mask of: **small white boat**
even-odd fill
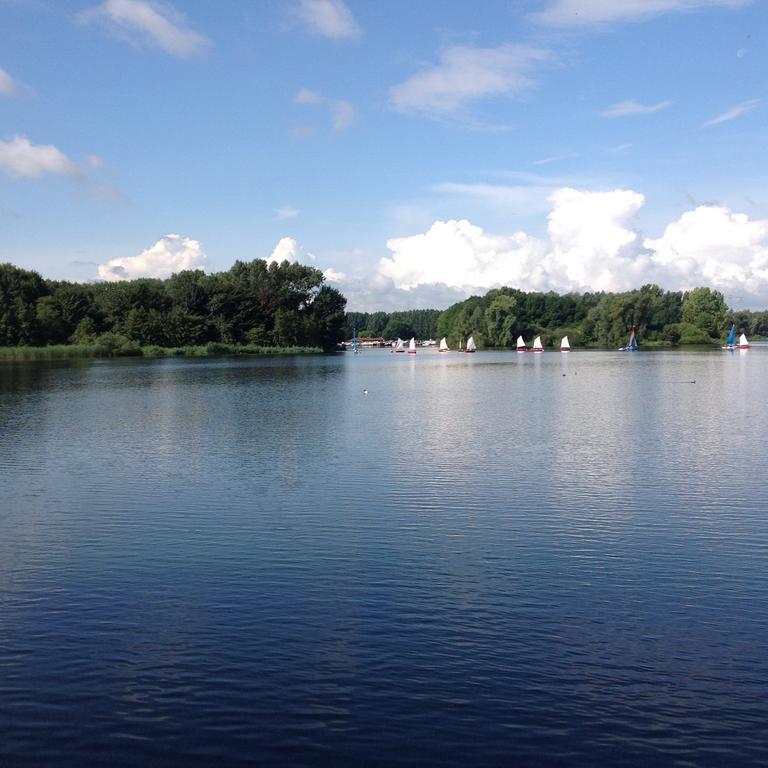
[[[474,336],[470,336],[467,341],[467,346],[464,352],[469,353],[474,353],[476,350],[476,344],[473,337]]]
[[[736,348],[739,349],[749,349],[750,346],[746,336],[744,333],[740,334],[740,335],[738,344]]]
[[[516,344],[516,349],[518,353],[523,352],[527,352],[528,350],[525,344],[525,342],[522,336],[518,336]]]
[[[445,352],[449,351],[449,347],[448,346],[446,337],[444,337],[440,340],[438,350],[440,352]]]
[[[404,353],[405,351],[404,345],[404,341],[398,337],[392,352],[399,353]]]
[[[535,353],[541,353],[544,351],[540,336],[537,336],[533,342],[532,351]]]
[[[409,346],[407,351],[409,355],[415,355],[416,353],[416,344],[415,339],[416,338],[412,337],[409,343]]]
[[[570,346],[567,334],[566,336],[562,337],[560,351],[564,353],[570,352]]]

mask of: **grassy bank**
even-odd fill
[[[61,359],[82,358],[138,357],[152,358],[171,357],[206,357],[228,355],[273,355],[314,354],[323,352],[319,347],[284,347],[228,344],[212,342],[206,345],[188,346],[168,348],[156,346],[141,347],[131,344],[123,345],[116,348],[110,345],[96,344],[53,345],[42,347],[23,346],[17,347],[0,347],[0,362],[12,361],[55,360]]]

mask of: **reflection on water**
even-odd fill
[[[420,765],[757,764],[766,754],[766,555],[768,551],[764,392],[768,354],[756,348],[745,355],[709,352],[442,355],[421,349],[415,358],[374,351],[358,355],[240,360],[93,361],[0,365],[0,763],[49,765],[316,764]]]

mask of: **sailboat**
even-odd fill
[[[737,346],[738,349],[749,349],[750,346],[746,336],[743,332],[739,338],[739,342]]]
[[[526,352],[528,351],[524,340],[522,336],[518,336],[516,344],[517,350],[518,353],[522,352]]]
[[[356,329],[353,329],[352,348],[354,354],[358,354],[359,351],[357,341],[356,333]]]
[[[393,350],[396,353],[403,353],[405,352],[404,345],[404,341],[400,338],[398,337]]]
[[[440,340],[438,350],[440,352],[445,352],[449,351],[449,347],[448,346],[446,337],[444,337]]]
[[[544,351],[540,336],[537,336],[533,342],[532,351],[535,353],[541,353]]]
[[[736,348],[735,332],[735,324],[732,324],[727,338],[726,343],[722,348],[727,350],[731,350]]]
[[[473,336],[470,336],[467,341],[467,346],[464,352],[469,353],[474,353],[476,350],[476,345]]]
[[[628,340],[626,345],[619,348],[619,351],[638,351],[638,347],[636,339],[635,326],[631,326],[630,332]]]
[[[409,355],[415,355],[416,353],[416,348],[415,337],[412,337],[409,343],[409,346],[407,351]]]
[[[561,343],[560,351],[564,353],[570,352],[570,345],[569,340],[567,335],[562,338]]]

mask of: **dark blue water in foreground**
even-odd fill
[[[706,352],[441,355],[421,350],[415,360],[385,352],[281,359],[84,362],[0,365],[0,766],[394,765],[404,766],[765,765],[768,752],[768,348],[745,353]]]

